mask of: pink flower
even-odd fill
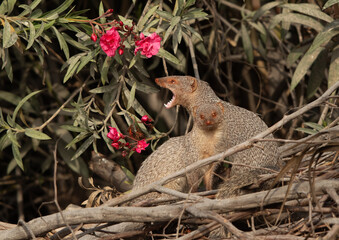
[[[123,136],[122,134],[118,132],[116,128],[109,127],[110,131],[108,132],[107,137],[111,139],[115,143]]]
[[[152,33],[152,34],[145,38],[144,34],[142,32],[140,35],[140,40],[135,42],[136,47],[134,52],[136,55],[138,51],[141,50],[141,54],[147,57],[148,58],[152,57],[152,56],[157,54],[160,48],[161,37],[156,33]]]
[[[137,146],[132,150],[134,150],[139,153],[141,153],[141,150],[145,150],[145,149],[149,144],[144,141],[146,140],[140,140],[139,142],[138,140]]]
[[[113,27],[104,34],[102,36],[100,39],[100,45],[102,49],[107,55],[111,57],[115,56],[116,50],[119,48],[120,44],[120,36],[118,32],[115,27]]]
[[[144,115],[141,119],[141,122],[144,123],[150,122],[153,120],[149,118],[148,115]]]

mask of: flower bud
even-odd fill
[[[143,117],[142,115],[141,122],[145,123],[150,122],[153,120],[149,118],[148,115],[144,115]]]
[[[91,38],[92,41],[95,42],[97,41],[97,35],[94,33],[92,33]]]
[[[123,156],[121,157],[126,157],[127,153],[125,150],[123,151],[122,151],[121,155]]]
[[[112,9],[108,9],[107,12],[109,13],[113,13],[114,10]]]

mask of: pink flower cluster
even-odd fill
[[[95,21],[103,17],[108,17],[112,15],[114,9],[109,9],[102,15],[94,19],[88,21],[92,27],[92,33],[90,38],[94,42],[96,42],[99,35],[100,41],[100,45],[103,51],[110,57],[114,57],[118,49],[119,55],[123,55],[125,47],[123,43],[131,34],[135,42],[135,48],[134,52],[135,56],[141,50],[141,54],[149,58],[155,55],[159,52],[160,47],[161,37],[157,33],[153,33],[146,37],[141,33],[139,37],[134,30],[134,22],[132,26],[124,25],[122,21],[118,21],[114,20],[110,22],[101,24]],[[107,25],[112,27],[106,31],[105,29]],[[94,25],[99,26],[99,29],[94,27]]]
[[[112,146],[117,150],[121,149],[125,149],[122,151],[122,155],[124,158],[127,154],[126,150],[130,151],[134,151],[139,153],[143,150],[147,150],[146,149],[149,145],[146,141],[145,139],[139,140],[136,139],[131,136],[126,136],[119,132],[118,132],[116,128],[110,127],[109,128],[109,132],[107,133],[107,137],[113,141],[111,145]],[[146,126],[151,125],[152,119],[151,119],[146,115],[144,115],[141,119],[141,120]],[[128,142],[124,143],[119,140],[124,138],[127,137],[131,138],[134,142],[133,146]]]
[[[135,45],[139,47],[136,47],[134,53],[137,54],[137,52],[141,50],[141,54],[149,58],[158,53],[160,48],[161,37],[156,33],[153,33],[147,37],[146,38],[142,32],[140,35],[140,40],[136,41],[135,44]]]
[[[149,58],[158,53],[160,48],[161,37],[156,33],[153,33],[147,37],[146,38],[142,32],[140,35],[140,40],[135,41],[135,45],[137,46],[134,51],[135,56],[139,50],[140,52],[141,50],[141,55],[143,55]],[[111,57],[115,56],[116,51],[120,46],[123,47],[119,49],[119,54],[122,55],[124,46],[120,43],[122,42],[119,33],[115,27],[112,27],[110,30],[106,31],[106,33],[101,36],[100,41],[100,45],[102,49],[107,55]]]

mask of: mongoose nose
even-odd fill
[[[213,123],[209,120],[208,120],[204,123],[208,126],[212,124]]]
[[[155,81],[158,85],[159,82],[159,79],[157,78],[156,77]]]

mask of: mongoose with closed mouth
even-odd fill
[[[202,106],[198,106],[194,108],[193,116],[194,124],[192,129],[187,135],[171,138],[164,143],[143,162],[135,177],[133,185],[133,189],[138,189],[184,168],[200,159],[206,158],[215,154],[215,142],[220,141],[221,136],[219,126],[221,122],[223,114],[223,107],[222,103],[213,103]],[[205,178],[204,176],[205,185],[211,186],[211,180],[210,175],[212,166],[206,166],[188,173],[184,176],[170,182],[164,186],[178,191],[187,192],[191,191],[193,192],[197,190],[200,180],[207,171]],[[159,193],[150,193],[138,198],[135,202],[139,202],[143,200],[161,197]]]

